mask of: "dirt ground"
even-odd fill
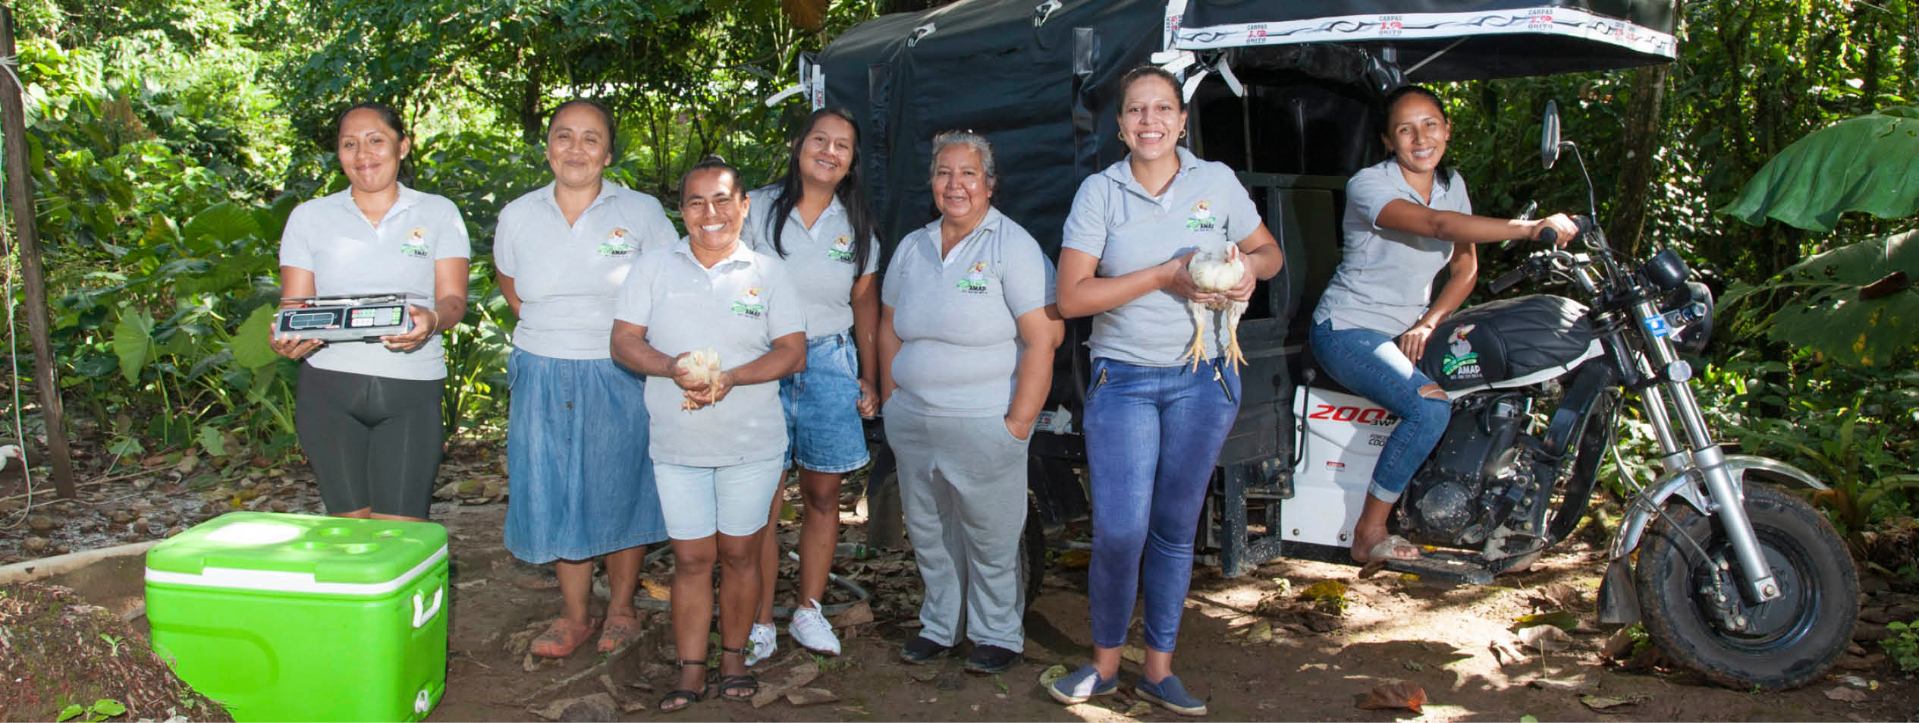
[[[1875,641],[1888,619],[1906,620],[1919,613],[1919,597],[1869,575],[1859,643],[1827,678],[1792,692],[1743,692],[1714,687],[1689,673],[1664,669],[1651,651],[1640,652],[1590,622],[1600,563],[1594,550],[1574,548],[1494,587],[1447,589],[1388,574],[1361,581],[1352,567],[1297,561],[1275,561],[1242,578],[1226,579],[1204,567],[1195,574],[1175,668],[1220,720],[1909,720],[1919,717],[1919,681],[1890,667]],[[782,635],[780,656],[758,668],[769,702],[762,707],[710,700],[670,717],[689,720],[1172,720],[1176,717],[1121,694],[1065,708],[1046,697],[1038,682],[1051,666],[1076,667],[1089,655],[1083,551],[1052,552],[1043,590],[1028,612],[1026,661],[1002,676],[968,676],[954,659],[919,668],[897,662],[898,646],[914,635],[917,578],[908,553],[892,552],[838,567],[874,594],[868,605],[839,616],[846,653],[834,659],[802,654]],[[560,607],[549,574],[513,560],[502,548],[497,458],[481,447],[452,453],[446,478],[462,480],[432,512],[450,530],[454,565],[447,694],[430,720],[655,719],[651,706],[673,680],[664,612],[647,614],[645,636],[612,657],[583,651],[559,662],[533,662],[523,653],[527,641]],[[34,510],[57,523],[41,530],[20,522],[16,485],[0,479],[0,526],[0,562],[40,556],[23,549],[26,538],[40,537],[39,555],[151,538],[230,509],[318,510],[304,471],[262,472],[252,486],[191,489],[173,464],[152,474],[140,490],[124,481],[82,489],[88,499]],[[1400,681],[1419,687],[1426,700],[1421,711],[1360,709],[1355,703],[1379,686]],[[1566,636],[1514,633],[1528,613],[1572,627]],[[848,498],[843,542],[863,540],[863,518]],[[111,610],[137,610],[137,599],[91,600]],[[784,697],[769,692],[791,681],[801,691]],[[1121,669],[1127,685],[1139,671],[1136,658]],[[645,571],[656,582],[665,582],[665,562]],[[828,603],[848,598],[838,588]]]

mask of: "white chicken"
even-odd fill
[[[722,371],[718,351],[708,348],[690,352],[676,363],[678,367],[691,373],[694,379],[710,386],[716,383]],[[695,401],[689,391],[682,403],[682,409],[690,412],[707,405]]]
[[[1204,337],[1211,319],[1217,317],[1225,328],[1227,341],[1223,356],[1237,368],[1247,363],[1237,341],[1237,326],[1247,307],[1247,302],[1230,300],[1214,304],[1207,304],[1189,300],[1187,306],[1193,318],[1195,330],[1192,342],[1182,359],[1190,358],[1195,372],[1205,357]],[[1237,245],[1227,244],[1223,250],[1215,251],[1202,250],[1193,255],[1188,266],[1190,277],[1201,291],[1223,293],[1231,290],[1241,283],[1247,272]]]

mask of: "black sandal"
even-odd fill
[[[759,688],[759,682],[756,676],[750,673],[734,675],[722,675],[717,683],[718,693],[721,698],[733,701],[748,701],[757,695]],[[739,655],[743,658],[748,654],[744,648],[731,648],[720,646],[722,653]],[[744,694],[733,694],[728,691],[744,690]]]
[[[658,712],[667,713],[677,712],[706,699],[706,693],[704,687],[698,691],[680,688],[668,691],[661,699],[657,706]],[[708,664],[703,660],[678,660],[679,668],[696,667],[705,668]],[[677,705],[669,707],[669,703],[679,701]]]

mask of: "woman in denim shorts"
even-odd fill
[[[742,237],[757,251],[778,259],[795,285],[803,309],[807,348],[807,369],[780,382],[780,397],[786,412],[792,466],[798,468],[803,505],[799,576],[789,633],[802,647],[821,654],[838,655],[842,646],[820,608],[837,542],[839,520],[838,497],[845,474],[865,466],[869,460],[860,417],[877,413],[874,331],[879,313],[876,273],[879,259],[874,218],[866,204],[857,158],[858,130],[848,111],[829,108],[815,111],[792,142],[786,174],[772,185],[750,192],[752,213]],[[763,585],[757,621],[752,629],[749,665],[769,657],[776,649],[773,609],[779,550],[777,527],[783,500],[775,494],[769,515],[761,562]]]

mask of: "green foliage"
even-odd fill
[[[1773,341],[1809,349],[1843,363],[1864,366],[1888,366],[1919,346],[1919,293],[1914,292],[1908,279],[1919,278],[1919,231],[1863,241],[1818,254],[1785,269],[1779,275],[1760,284],[1735,283],[1720,308],[1740,310],[1739,326],[1762,333]],[[1877,284],[1889,290],[1882,292],[1867,292],[1868,287]],[[1904,287],[1895,274],[1904,274]]]
[[[97,723],[127,713],[125,705],[111,698],[102,698],[85,707],[78,704],[69,704],[62,709],[55,721],[62,723],[71,720],[79,720],[85,723]]]
[[[1919,619],[1911,622],[1894,621],[1887,623],[1888,637],[1880,641],[1882,647],[1900,670],[1907,673],[1919,672]]]
[[[1919,156],[1919,106],[1893,107],[1846,120],[1805,136],[1766,163],[1724,212],[1753,226],[1771,218],[1805,230],[1832,231],[1842,213],[1859,210],[1882,218],[1903,218],[1919,212],[1919,165],[1911,161]]]

